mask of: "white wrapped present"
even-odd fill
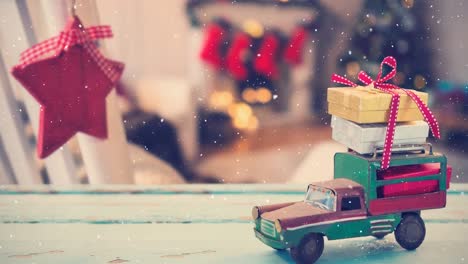
[[[331,126],[332,128],[332,138],[336,141],[361,154],[366,154],[373,153],[375,147],[382,147],[384,143],[387,124],[383,123],[369,124],[358,124],[353,122],[336,116],[332,116]],[[414,121],[408,122],[397,123],[395,131],[393,147],[401,144],[418,144],[425,143],[429,132],[429,127],[427,123],[423,121]]]

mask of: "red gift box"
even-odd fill
[[[400,196],[427,193],[438,191],[439,185],[437,180],[423,180],[425,181],[410,182],[406,182],[379,187],[379,196],[383,197]],[[378,179],[386,180],[410,178],[433,175],[440,173],[440,163],[433,163],[431,164],[409,165],[405,166],[391,167],[387,170],[381,171],[377,174]],[[451,166],[447,166],[447,170],[446,185],[448,190],[452,171]]]

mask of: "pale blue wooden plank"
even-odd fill
[[[185,194],[189,195],[196,194],[232,194],[236,195],[255,194],[276,194],[295,195],[304,193],[308,186],[304,184],[189,184],[191,185],[184,184],[180,185],[164,185],[158,186],[136,185],[68,185],[64,186],[58,185],[38,185],[34,186],[20,185],[0,185],[0,195],[41,194],[48,195],[48,194],[79,195],[83,194],[94,195],[110,195],[123,193],[127,193],[137,195],[178,195]],[[460,194],[468,192],[468,184],[461,184],[451,183],[448,193]]]
[[[292,263],[288,253],[275,251],[265,246],[255,239],[252,233],[252,226],[247,224],[234,224],[216,225],[202,224],[182,225],[178,224],[156,225],[50,225],[4,225],[0,234],[0,263],[109,263],[117,259],[126,260],[130,263],[224,263],[228,264],[249,263]],[[325,242],[325,250],[319,263],[465,263],[467,257],[465,240],[468,233],[467,224],[448,225],[440,224],[428,224],[426,240],[420,248],[413,252],[406,251],[399,247],[391,235],[383,240],[377,240],[373,238],[362,238]]]
[[[277,253],[255,239],[250,221],[250,210],[253,205],[299,200],[303,198],[303,186],[275,185],[199,185],[195,186],[170,186],[151,188],[117,186],[104,186],[97,188],[60,189],[65,194],[50,194],[51,188],[20,188],[29,194],[19,193],[15,187],[3,187],[4,193],[0,197],[0,263],[128,263],[179,263],[292,263],[287,253]],[[319,263],[435,263],[464,263],[466,256],[464,249],[468,230],[468,211],[464,185],[458,185],[448,196],[448,207],[443,209],[424,211],[423,216],[427,224],[427,239],[421,248],[414,252],[406,252],[396,244],[392,236],[380,241],[368,238],[326,242],[326,249]],[[99,190],[104,190],[108,194],[99,196]],[[151,191],[140,195],[142,189]]]
[[[303,199],[303,194],[298,195],[270,194],[246,195],[238,195],[226,194],[216,195],[212,194],[194,195],[138,195],[121,194],[100,196],[88,195],[6,195],[0,196],[0,223],[78,223],[103,224],[122,223],[126,224],[165,223],[249,223],[251,209],[254,205],[279,203],[289,201],[298,201]],[[452,194],[448,196],[447,208],[442,209],[423,211],[423,218],[429,222],[468,222],[468,195]]]

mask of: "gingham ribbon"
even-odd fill
[[[403,91],[414,101],[428,124],[433,134],[436,138],[440,138],[440,132],[438,123],[432,112],[422,100],[413,92],[409,90],[401,88],[393,84],[387,82],[395,76],[397,63],[394,57],[389,56],[384,58],[380,66],[380,70],[377,76],[376,80],[374,80],[364,71],[359,72],[358,77],[359,80],[366,85],[372,85],[373,83],[374,88],[390,94],[392,95],[390,110],[383,151],[381,165],[381,169],[387,169],[389,166],[391,158],[391,151],[392,149],[400,100],[400,94],[396,91]],[[358,85],[343,77],[336,74],[333,74],[331,79],[333,82],[355,87]],[[386,76],[381,76],[384,64],[392,68],[392,69]]]
[[[23,67],[38,61],[47,55],[52,53],[52,56],[59,56],[62,51],[66,51],[71,47],[77,44],[82,45],[86,51],[96,63],[106,76],[113,82],[117,81],[119,79],[121,70],[124,66],[119,62],[113,61],[106,58],[100,53],[93,40],[104,38],[109,38],[113,36],[112,31],[110,26],[100,26],[94,26],[86,28],[65,30],[60,33],[60,35],[46,40],[35,45],[20,54],[20,65],[18,66]]]

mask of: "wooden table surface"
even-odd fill
[[[174,185],[161,187],[105,186],[94,187],[86,186],[68,188],[32,187],[22,187],[6,186],[0,187],[0,263],[213,263],[293,263],[287,251],[278,252],[265,246],[254,237],[250,213],[252,205],[302,200],[306,186],[299,185]],[[392,234],[380,241],[369,237],[335,241],[325,241],[325,250],[318,263],[468,263],[468,200],[466,195],[468,185],[453,184],[448,195],[448,206],[444,209],[424,211],[422,215],[426,223],[427,232],[426,239],[420,248],[412,252],[405,251],[397,245]]]

